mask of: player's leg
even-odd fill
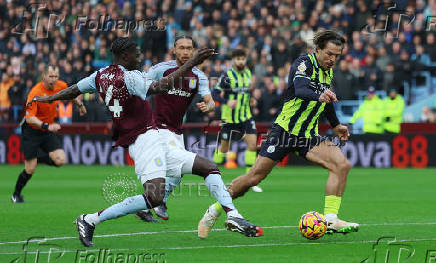
[[[251,130],[247,131],[247,132],[244,136],[244,140],[247,146],[245,153],[245,157],[246,173],[248,173],[251,168],[254,164],[256,160],[257,154],[257,136],[256,132],[258,132],[254,129],[250,128]],[[261,187],[256,185],[257,186],[252,186],[252,190],[255,192],[263,192],[262,188]],[[255,129],[255,125],[253,120],[252,122],[254,126]]]
[[[27,160],[25,160],[25,169],[19,174],[15,187],[14,192],[11,198],[12,202],[17,203],[23,203],[24,201],[22,194],[21,195],[22,190],[27,183],[31,178],[33,174],[35,171],[37,164],[37,159],[35,156],[34,158]]]
[[[220,143],[219,147],[214,151],[213,160],[216,164],[222,164],[224,161],[226,154],[228,151],[231,145],[229,140],[221,140]]]
[[[328,223],[328,229],[334,232],[339,232],[343,233],[354,232],[358,230],[359,225],[355,223],[351,223],[338,219],[338,214],[346,185],[348,172],[351,168],[351,164],[340,150],[340,148],[330,141],[323,141],[308,151],[305,157],[306,159],[323,167],[329,171],[329,176],[326,183],[325,194],[325,206],[324,213]]]
[[[151,209],[162,204],[164,195],[166,170],[165,146],[160,140],[156,130],[151,130],[138,136],[134,144],[129,146],[129,153],[135,163],[135,172],[143,185],[145,190],[144,194],[128,197],[123,201],[98,212],[91,214],[84,214],[79,216],[75,221],[79,234],[79,238],[84,246],[93,246],[92,239],[95,226],[104,221],[117,218],[129,214],[133,214],[141,211],[145,209]]]
[[[54,166],[59,167],[65,164],[66,162],[66,158],[65,153],[63,149],[58,149],[51,152],[49,152],[49,158],[53,161],[54,165]]]
[[[235,207],[231,197],[221,177],[220,171],[215,163],[196,154],[173,146],[173,149],[169,148],[167,161],[168,163],[168,170],[167,177],[173,177],[182,174],[188,174],[190,173],[198,175],[204,178],[205,183],[209,191],[215,199],[220,205],[227,215],[226,225],[228,230],[241,233],[249,237],[261,236],[263,232],[261,228],[252,224],[243,218]],[[198,235],[201,236],[201,229]],[[200,229],[203,224],[199,224]]]
[[[213,159],[213,161],[217,164],[223,164],[226,154],[229,150],[231,145],[232,135],[234,136],[234,126],[235,125],[231,124],[224,123],[221,129],[220,134],[220,140],[221,138],[220,144],[214,152]]]
[[[31,178],[36,169],[37,163],[37,156],[38,150],[42,142],[43,137],[39,134],[40,132],[32,130],[25,122],[22,126],[21,143],[21,149],[24,153],[25,161],[25,168],[19,175],[15,187],[14,192],[11,198],[12,202],[17,203],[23,203],[24,201],[23,197],[21,193],[23,189],[27,183]]]
[[[243,195],[252,187],[260,183],[269,174],[276,164],[286,156],[290,151],[289,147],[279,143],[283,135],[284,130],[277,126],[274,125],[266,140],[262,144],[258,157],[255,162],[255,163],[248,173],[249,174],[242,175],[234,179],[228,189],[233,199],[237,198]],[[207,237],[212,227],[207,227],[210,225],[212,226],[223,210],[218,202],[209,207],[199,223],[199,235],[202,239]],[[200,229],[200,224],[206,225]],[[207,221],[207,224],[203,223]]]
[[[66,159],[64,150],[62,149],[62,145],[57,135],[51,132],[49,132],[49,133],[45,135],[41,145],[41,149],[45,152],[49,154],[48,155],[38,156],[38,162],[40,163],[42,162],[47,164],[48,165],[52,166],[59,167],[65,164],[66,163]]]

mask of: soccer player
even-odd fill
[[[201,160],[201,163],[207,166],[206,170],[214,170],[219,173],[218,167],[212,162],[191,152],[185,151],[184,138],[183,140],[182,125],[184,116],[195,95],[199,93],[203,101],[196,104],[199,109],[205,113],[215,110],[215,104],[210,93],[208,77],[196,67],[195,67],[184,76],[181,81],[175,82],[173,87],[167,92],[155,95],[154,98],[155,105],[153,111],[154,119],[160,134],[167,142],[170,152],[173,147],[182,149],[180,159],[186,159],[186,163],[192,163],[181,170],[181,165],[178,165],[177,169],[167,171],[164,204],[155,208],[156,215],[165,220],[168,220],[167,206],[166,205],[169,195],[180,182],[182,174],[194,174],[199,175],[200,170],[195,165],[194,159]],[[175,60],[160,63],[155,65],[148,70],[147,76],[153,80],[158,80],[170,74],[186,63],[193,56],[196,45],[191,36],[182,34],[176,37],[174,43],[174,50]],[[141,220],[149,222],[154,220],[150,211],[142,211],[136,214]],[[169,160],[168,161],[176,162],[179,160]]]
[[[25,185],[31,178],[34,173],[38,163],[45,163],[49,165],[59,167],[65,164],[65,153],[59,140],[55,133],[62,127],[54,121],[58,114],[57,110],[58,100],[53,103],[46,104],[36,102],[26,107],[25,117],[22,122],[21,126],[22,130],[21,137],[22,139],[21,144],[25,159],[25,169],[19,175],[16,184],[14,192],[11,198],[12,202],[17,203],[23,203],[24,199],[21,193]],[[55,94],[60,91],[67,88],[67,84],[63,81],[59,80],[59,68],[53,65],[47,64],[44,69],[42,76],[42,81],[35,85],[28,94],[27,101],[30,102],[35,97]],[[86,109],[80,100],[76,99],[73,101],[79,106],[81,114],[86,114]],[[40,149],[46,154],[38,156],[38,149]]]
[[[331,87],[331,83],[333,76],[332,68],[339,57],[342,53],[345,41],[341,35],[331,30],[326,30],[317,33],[313,39],[317,50],[313,53],[300,56],[291,66],[285,100],[280,113],[276,119],[267,138],[262,144],[257,160],[248,174],[240,176],[233,180],[228,189],[234,199],[245,194],[250,187],[259,183],[269,174],[274,166],[288,154],[292,152],[305,158],[309,161],[323,167],[329,171],[329,175],[325,190],[325,207],[324,212],[328,225],[328,231],[344,233],[353,232],[358,230],[359,225],[341,220],[337,216],[346,184],[347,176],[351,165],[337,145],[330,141],[324,139],[318,135],[318,123],[320,114],[324,112],[332,127],[335,134],[342,140],[347,140],[349,136],[348,128],[340,124],[337,118],[332,102],[338,101]],[[206,238],[222,210],[218,204],[213,204],[208,209],[199,223],[198,234],[201,238]]]
[[[151,81],[137,70],[140,56],[137,44],[131,38],[118,38],[112,44],[111,50],[114,56],[113,64],[98,71],[65,90],[48,97],[34,98],[35,101],[48,102],[60,99],[73,99],[82,93],[93,92],[98,92],[110,110],[114,124],[114,138],[116,142],[114,146],[128,147],[130,156],[134,159],[135,171],[145,190],[145,194],[128,197],[124,201],[94,213],[80,215],[75,221],[81,242],[85,247],[93,246],[92,239],[96,225],[104,221],[117,218],[129,214],[133,214],[145,209],[151,209],[162,204],[164,194],[166,170],[174,169],[168,160],[181,156],[177,149],[167,150],[166,142],[161,139],[153,121],[151,105],[146,99],[148,95],[165,92],[176,82],[196,65],[200,64],[215,52],[211,49],[204,48],[200,50],[187,62],[177,70],[158,81]],[[228,213],[227,226],[230,230],[237,227],[242,227],[240,231],[249,236],[262,235],[262,230],[242,218],[234,206],[229,194],[225,189],[220,174],[215,171],[202,171],[207,185],[215,198]],[[184,166],[183,159],[179,162]]]
[[[251,77],[251,72],[246,66],[247,56],[244,50],[238,48],[232,52],[232,68],[222,75],[218,84],[215,90],[215,99],[219,101],[222,105],[221,110],[221,118],[223,122],[220,135],[221,139],[220,146],[214,151],[214,162],[218,164],[223,163],[225,155],[228,151],[232,141],[243,139],[247,145],[245,156],[246,174],[255,162],[257,154],[257,132],[255,122],[252,116],[250,107]],[[252,189],[255,192],[263,192],[259,186],[253,186]]]

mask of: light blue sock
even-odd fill
[[[221,175],[218,171],[213,171],[205,178],[205,182],[209,190],[209,191],[214,197],[221,205],[226,212],[228,212],[228,210],[234,210],[237,214],[237,211],[232,201],[232,199],[229,193],[226,188],[225,184],[222,180]]]
[[[163,201],[164,203],[168,203],[167,202],[169,196],[180,183],[181,181],[181,177],[166,177],[165,180],[165,195]]]
[[[115,204],[104,210],[98,216],[100,222],[120,217],[128,214],[132,214],[144,209],[151,209],[151,208],[147,206],[146,202],[143,195],[135,195],[137,196],[132,196],[127,198],[123,201],[119,203]]]

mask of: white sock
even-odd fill
[[[222,180],[220,172],[218,170],[214,170],[205,178],[205,182],[209,190],[209,191],[214,197],[221,205],[225,209],[224,207],[226,207],[230,210],[236,210],[236,209],[232,201],[232,199],[228,191],[227,190],[225,185]]]
[[[325,214],[324,217],[325,217],[327,221],[332,221],[338,218],[337,215],[338,214]]]
[[[87,214],[84,218],[84,219],[87,223],[95,226],[99,224],[100,222],[100,220],[98,216],[98,212],[91,214]]]

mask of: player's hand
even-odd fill
[[[235,108],[237,104],[237,100],[228,100],[227,102],[227,106],[228,106],[232,109],[234,109]]]
[[[200,49],[194,53],[193,57],[190,60],[193,65],[196,66],[201,64],[212,55],[217,54],[214,49],[206,48],[202,48]]]
[[[338,101],[334,92],[329,89],[327,89],[321,94],[318,100],[320,101],[318,102],[326,102],[324,103],[336,102]]]
[[[341,141],[347,141],[350,134],[347,126],[345,125],[340,124],[333,128],[333,132],[339,137]]]
[[[197,107],[204,113],[209,112],[209,108],[208,107],[205,103],[206,102],[198,102],[200,103],[196,103]]]
[[[61,128],[61,126],[59,124],[55,123],[51,124],[49,124],[48,129],[48,131],[54,132],[54,133],[58,132]]]

